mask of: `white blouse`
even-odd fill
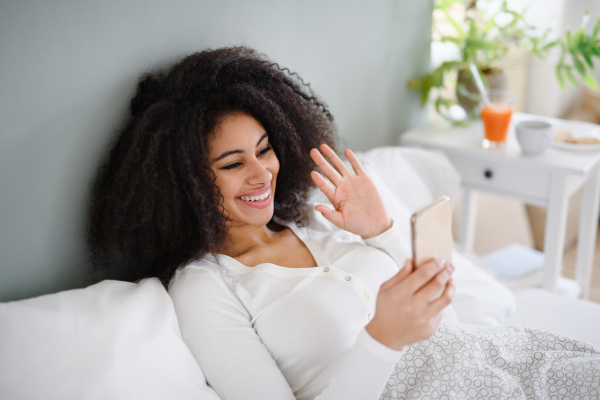
[[[337,229],[318,212],[311,213],[308,227],[298,227],[293,223],[286,224],[309,249],[318,266],[311,268],[288,268],[268,263],[248,267],[225,255],[210,255],[177,271],[169,286],[169,293],[173,300],[184,340],[191,350],[206,376],[208,382],[224,400],[237,399],[378,399],[402,352],[390,349],[371,337],[364,328],[374,314],[377,295],[381,284],[396,274],[403,265],[409,252],[396,223],[387,231],[376,237],[363,241],[359,236]]]

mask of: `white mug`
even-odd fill
[[[522,121],[517,124],[516,129],[516,136],[523,153],[533,155],[542,153],[552,142],[552,125],[549,123],[541,121]]]

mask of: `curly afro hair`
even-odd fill
[[[209,141],[220,121],[229,113],[244,112],[258,120],[265,128],[280,165],[274,202],[274,216],[301,225],[305,224],[308,210],[305,205],[312,182],[310,173],[315,167],[309,155],[310,149],[324,143],[336,148],[336,134],[333,118],[326,106],[300,77],[249,48],[234,47],[208,50],[190,55],[172,67],[143,75],[138,83],[136,96],[131,100],[131,115],[125,129],[121,131],[110,153],[108,161],[99,169],[92,192],[88,237],[93,272],[113,272],[115,268],[127,271],[124,279],[135,281],[147,277],[158,277],[166,286],[176,269],[202,257],[208,252],[221,248],[228,234],[222,198],[214,182],[215,177],[208,163]]]

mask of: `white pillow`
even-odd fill
[[[218,400],[217,394],[207,385],[202,371],[182,339],[172,302],[166,291],[157,278],[150,278],[137,284],[107,280],[83,289],[72,290],[25,300],[0,304],[0,399],[195,399]]]
[[[456,290],[452,303],[458,321],[470,325],[493,327],[499,327],[504,325],[508,317],[516,313],[516,301],[513,292],[480,267],[472,262],[459,251],[453,250],[453,263],[456,267],[453,276],[455,282]]]

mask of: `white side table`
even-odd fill
[[[415,145],[443,151],[461,175],[463,192],[460,232],[458,243],[464,250],[472,250],[474,235],[474,221],[476,206],[475,191],[485,191],[547,208],[544,248],[545,260],[542,286],[548,290],[555,291],[562,267],[568,202],[571,195],[582,186],[583,188],[579,220],[576,279],[582,290],[582,298],[589,298],[589,287],[597,232],[600,194],[600,152],[572,152],[551,148],[536,156],[523,155],[516,139],[514,127],[519,121],[530,119],[547,121],[554,124],[569,125],[569,121],[555,119],[520,113],[515,113],[512,119],[505,148],[498,150],[486,150],[482,148],[483,128],[481,121],[477,121],[466,127],[453,127],[442,119],[400,134],[400,145]]]

